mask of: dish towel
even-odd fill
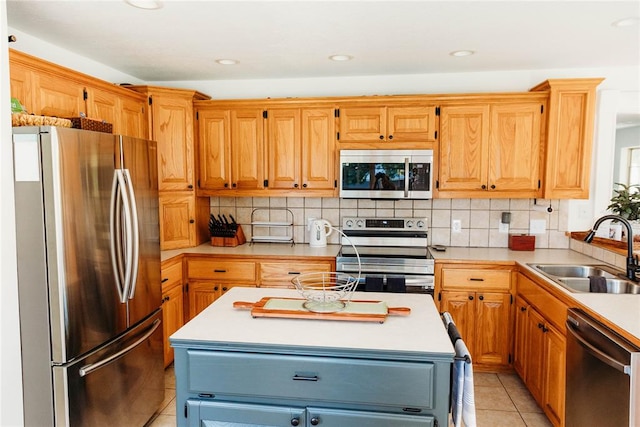
[[[589,276],[589,281],[590,287],[589,292],[594,293],[606,293],[607,291],[607,287],[606,278],[602,276]]]
[[[458,339],[454,345],[456,356],[453,366],[452,403],[452,416],[455,427],[460,427],[463,425],[467,427],[476,427],[476,417],[474,391],[472,362],[468,350],[462,339]]]

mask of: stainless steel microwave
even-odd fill
[[[340,198],[399,199],[432,199],[433,159],[433,150],[340,150]]]

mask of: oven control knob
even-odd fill
[[[406,227],[408,228],[412,228],[414,224],[413,221],[409,220],[406,223]]]
[[[362,220],[357,220],[356,225],[357,227],[362,228],[364,225],[364,221]]]
[[[424,221],[420,220],[417,223],[417,227],[420,228],[424,228],[425,225]]]
[[[351,228],[353,225],[353,221],[351,220],[347,220],[346,222],[346,226],[349,228]]]

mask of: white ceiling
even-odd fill
[[[640,62],[640,26],[616,27],[611,23],[624,18],[640,18],[640,1],[367,1],[190,1],[164,0],[160,10],[139,10],[119,0],[81,1],[8,0],[7,4],[8,26],[104,64],[145,81],[251,79],[366,75],[447,73],[476,71],[639,66]],[[477,51],[474,56],[460,58],[449,56],[450,52],[462,49]],[[334,62],[327,59],[331,54],[346,54],[354,57],[349,62]],[[236,66],[223,66],[214,61],[221,58],[232,58],[240,61]]]

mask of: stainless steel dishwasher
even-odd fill
[[[615,427],[631,426],[636,427],[640,424],[640,415],[638,411],[640,396],[640,349],[580,310],[569,308],[567,320],[567,366],[565,406],[566,427],[582,427],[586,426]]]

